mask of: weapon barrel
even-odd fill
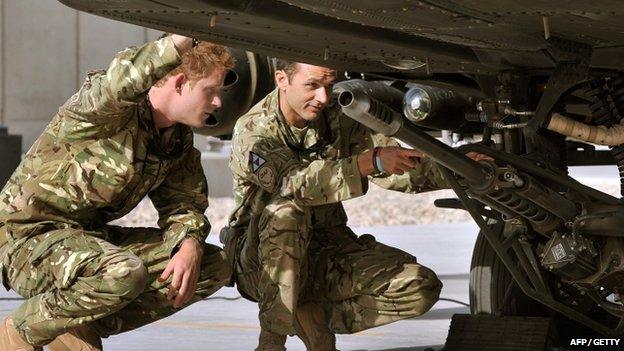
[[[469,183],[478,184],[485,182],[488,175],[486,170],[477,162],[469,158],[463,154],[436,139],[409,122],[404,124],[396,133],[395,137],[418,149],[437,162],[442,165],[465,178]]]
[[[343,113],[375,131],[384,135],[396,137],[411,146],[421,151],[435,161],[461,176],[471,183],[476,184],[484,182],[488,176],[487,172],[480,164],[429,135],[409,122],[405,121],[400,114],[375,98],[370,96],[360,89],[346,89],[339,94],[338,101],[342,108]]]

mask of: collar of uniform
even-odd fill
[[[151,151],[165,159],[176,159],[182,154],[183,148],[183,135],[182,126],[178,123],[161,130],[156,127],[153,115],[153,108],[147,95],[144,104],[140,108],[144,109],[145,119],[146,125],[151,134],[150,143],[149,142]]]

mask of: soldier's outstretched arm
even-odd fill
[[[243,135],[235,135],[232,145],[233,149],[231,167],[238,175],[256,184],[266,191],[293,199],[298,205],[311,206],[334,203],[363,195],[367,189],[367,181],[361,177],[358,169],[357,156],[334,160],[316,160],[308,164],[302,163],[296,153],[288,147],[263,138],[254,138]]]
[[[130,116],[123,113],[126,109],[141,100],[152,86],[174,68],[180,64],[180,54],[192,47],[192,39],[175,35],[166,37],[137,47],[130,47],[118,53],[113,60],[108,69],[89,72],[80,90],[67,101],[61,108],[69,116],[75,119],[96,124],[109,123],[124,123],[118,119]]]
[[[371,159],[371,168],[373,163],[372,154],[374,147],[381,147],[380,154],[382,161],[392,153],[401,152],[409,152],[399,150],[410,150],[410,161],[402,159],[398,162],[404,166],[400,170],[388,163],[391,166],[381,172],[370,172],[369,179],[377,185],[390,190],[413,193],[423,192],[442,189],[450,187],[440,171],[437,164],[415,150],[400,148],[400,144],[393,138],[387,137],[383,135],[374,133],[372,130],[357,122],[350,120],[349,122],[354,124],[348,129],[351,131],[350,138],[350,142],[352,146],[351,152],[354,154],[359,154]]]

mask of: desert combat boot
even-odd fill
[[[305,304],[298,306],[296,313],[297,325],[297,334],[304,343],[308,351],[337,351],[335,345],[336,341],[335,334],[331,332],[328,326],[326,316],[322,307],[313,303],[305,303]]]
[[[4,321],[3,325],[0,328],[0,350],[5,351],[41,351],[43,348],[33,346],[24,340],[15,327],[13,321],[9,316]]]
[[[71,330],[66,333],[59,336],[50,343],[47,346],[50,351],[102,351],[103,349],[101,339],[90,327],[85,325]]]
[[[261,328],[258,347],[254,351],[286,351],[285,345],[286,339],[286,335],[282,335],[271,332]]]

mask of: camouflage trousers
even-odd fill
[[[278,334],[296,334],[296,310],[298,305],[313,302],[324,308],[328,327],[333,333],[352,333],[422,314],[429,310],[438,299],[442,284],[433,271],[417,263],[416,258],[406,252],[377,242],[372,235],[356,236],[345,224],[328,228],[312,228],[309,210],[283,198],[267,206],[257,221],[251,224],[259,229],[256,234],[251,226],[244,237],[239,241],[234,269],[238,288],[244,296],[259,302],[259,320],[262,328]]]
[[[67,330],[87,323],[102,337],[134,329],[170,315],[178,311],[166,297],[166,288],[172,279],[160,283],[158,279],[170,259],[169,252],[163,243],[162,230],[155,228],[125,228],[108,226],[105,235],[99,235],[75,229],[57,230],[33,237],[12,250],[7,243],[0,250],[0,257],[6,282],[14,290],[27,299],[12,315],[16,327],[28,342],[37,346],[45,345]],[[223,251],[216,246],[205,244],[200,276],[196,293],[190,304],[210,295],[227,283],[230,273]]]

